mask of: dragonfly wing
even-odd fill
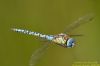
[[[48,44],[44,44],[43,46],[39,48],[32,54],[29,64],[29,66],[35,66],[35,65],[39,60],[41,57],[45,52],[48,48]]]
[[[81,17],[77,20],[71,24],[67,27],[66,28],[64,32],[65,33],[72,31],[74,29],[75,29],[81,25],[89,22],[92,20],[93,20],[94,16],[94,14],[89,14],[87,15],[86,15],[82,17]]]
[[[72,35],[71,33],[70,37],[79,37],[77,36],[81,37],[79,36],[85,36],[82,34],[78,34]]]

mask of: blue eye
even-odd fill
[[[67,47],[70,48],[74,46],[75,40],[73,38],[69,38],[67,42]]]

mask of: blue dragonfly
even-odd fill
[[[12,28],[10,29],[16,32],[22,33],[30,35],[33,35],[41,38],[48,41],[54,42],[54,44],[58,45],[65,48],[72,48],[76,45],[76,41],[71,37],[76,36],[83,36],[81,35],[71,35],[66,33],[68,33],[80,26],[84,24],[92,21],[94,17],[94,15],[93,14],[90,14],[86,15],[82,17],[78,18],[78,20],[77,20],[68,26],[66,28],[64,32],[56,35],[48,35],[37,32],[31,31],[24,29]],[[34,66],[42,55],[43,55],[45,50],[48,49],[48,44],[44,44],[41,48],[39,48],[32,54],[31,59],[29,64],[31,65],[29,66]]]

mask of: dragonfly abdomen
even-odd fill
[[[47,35],[40,33],[27,30],[22,29],[12,28],[13,31],[26,34],[31,35],[37,36],[43,38],[48,39],[46,40],[51,40],[55,37],[52,35]]]
[[[35,32],[31,31],[22,29],[12,28],[13,31],[26,34],[33,35],[37,32]]]

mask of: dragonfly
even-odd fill
[[[54,43],[55,44],[65,48],[71,48],[75,47],[76,43],[75,39],[71,37],[76,36],[83,36],[81,35],[71,35],[67,33],[69,33],[73,30],[80,26],[84,24],[92,21],[94,17],[94,14],[90,14],[83,16],[79,18],[77,18],[79,19],[73,22],[71,23],[73,24],[71,24],[65,28],[65,31],[56,35],[51,35],[43,34],[38,32],[30,31],[25,29],[15,28],[11,28],[12,31],[13,29],[13,31],[25,34],[32,35],[39,37],[43,39]],[[38,61],[42,55],[43,55],[45,50],[48,49],[48,44],[44,44],[43,46],[39,48],[32,54],[31,59],[29,65],[31,66],[35,66],[35,65]]]

